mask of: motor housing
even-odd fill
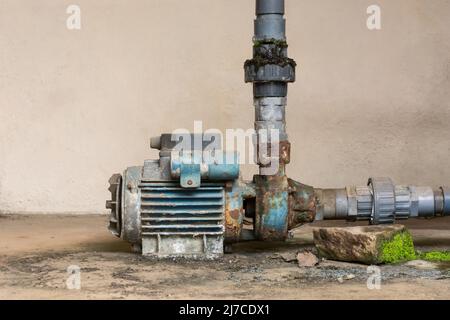
[[[110,182],[111,200],[107,201],[107,208],[111,209],[109,230],[115,235],[131,243],[136,250],[147,256],[168,257],[177,256],[212,259],[223,254],[225,238],[228,233],[230,239],[239,238],[243,219],[243,199],[239,184],[239,166],[237,153],[222,152],[220,145],[202,142],[200,150],[179,148],[180,139],[173,141],[170,133],[160,136],[158,141],[152,138],[152,146],[160,150],[160,158],[156,160],[146,160],[143,166],[128,167],[122,175],[116,174],[111,177]],[[200,138],[203,142],[204,136],[187,135],[184,140]],[[231,216],[226,220],[226,212]],[[226,233],[227,220],[229,227]]]

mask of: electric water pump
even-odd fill
[[[240,177],[239,156],[237,152],[222,150],[221,136],[207,133],[183,135],[165,134],[151,139],[151,147],[159,150],[159,159],[145,161],[143,166],[129,167],[121,174],[114,174],[109,181],[112,198],[106,205],[111,211],[109,229],[113,234],[132,244],[134,249],[144,255],[157,257],[218,258],[230,249],[233,243],[252,240],[278,241],[287,239],[289,231],[303,224],[324,219],[366,220],[373,224],[391,224],[398,220],[414,217],[429,217],[450,215],[450,188],[444,187],[435,188],[404,185],[395,185],[390,178],[370,178],[365,186],[351,186],[340,189],[318,189],[287,178],[285,169],[290,160],[290,145],[286,131],[285,110],[287,103],[288,82],[295,82],[296,62],[288,57],[284,0],[256,0],[256,18],[254,22],[253,58],[245,62],[245,81],[253,83],[255,118],[255,135],[254,144],[259,173],[254,176],[252,181],[243,181]],[[275,137],[267,132],[276,132]]]

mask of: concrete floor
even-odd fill
[[[235,245],[234,252],[217,261],[208,262],[192,261],[155,261],[132,253],[127,243],[113,237],[106,229],[107,216],[31,215],[8,215],[0,217],[0,299],[219,299],[450,299],[450,266],[443,264],[429,264],[418,266],[398,265],[381,267],[382,282],[380,290],[368,290],[367,285],[368,276],[366,266],[328,261],[324,261],[314,268],[300,268],[294,263],[286,263],[279,255],[312,247],[312,227],[319,225],[348,225],[344,222],[324,222],[296,229],[294,238],[286,243],[248,243]],[[405,223],[412,232],[417,248],[421,250],[450,250],[450,217],[431,220],[410,220]],[[81,290],[67,290],[66,281],[68,277],[67,268],[72,265],[81,267]],[[339,283],[338,278],[351,274],[352,279]]]

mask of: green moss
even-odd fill
[[[276,55],[256,55],[253,59],[245,61],[245,67],[248,67],[252,65],[257,69],[258,69],[263,66],[271,64],[274,65],[278,65],[282,67],[284,67],[288,65],[291,65],[294,69],[297,65],[296,63],[293,59],[281,56],[282,55],[278,55],[274,54]]]
[[[420,258],[423,260],[435,262],[450,262],[450,251],[434,251],[430,252],[427,252],[420,255]]]
[[[412,260],[416,259],[416,255],[412,238],[408,231],[405,231],[395,235],[392,239],[385,241],[381,244],[380,257],[380,262],[385,263],[397,263],[405,261]]]
[[[287,42],[284,40],[271,39],[267,39],[265,40],[255,40],[254,43],[254,47],[257,48],[263,45],[268,45],[272,44],[278,47],[285,48],[289,47],[288,46]]]
[[[261,40],[254,41],[254,48],[260,48],[260,49],[255,52],[254,58],[246,61],[244,66],[247,68],[253,65],[257,71],[260,67],[271,64],[272,65],[278,65],[284,67],[288,65],[292,66],[294,69],[297,65],[296,62],[292,59],[285,56],[285,50],[288,46],[286,41],[282,40],[272,39]],[[270,45],[266,48],[261,48],[264,45]]]

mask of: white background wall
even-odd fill
[[[252,87],[243,83],[243,61],[251,56],[251,39],[253,32],[254,0],[70,0],[0,0],[0,212],[104,212],[104,202],[108,197],[107,182],[110,175],[130,165],[142,164],[144,159],[157,157],[157,152],[149,150],[149,137],[181,127],[192,129],[194,120],[203,120],[205,128],[250,128],[253,124]],[[289,176],[319,187],[339,187],[348,184],[364,184],[370,175],[390,176],[400,183],[440,185],[450,183],[450,18],[450,0],[287,0],[288,35],[290,55],[298,61],[298,81],[289,87],[288,128],[293,148]],[[82,30],[69,32],[66,27],[66,7],[77,3],[82,9]],[[382,31],[369,31],[366,26],[366,9],[373,3],[382,7]],[[247,167],[246,176],[252,175]]]

